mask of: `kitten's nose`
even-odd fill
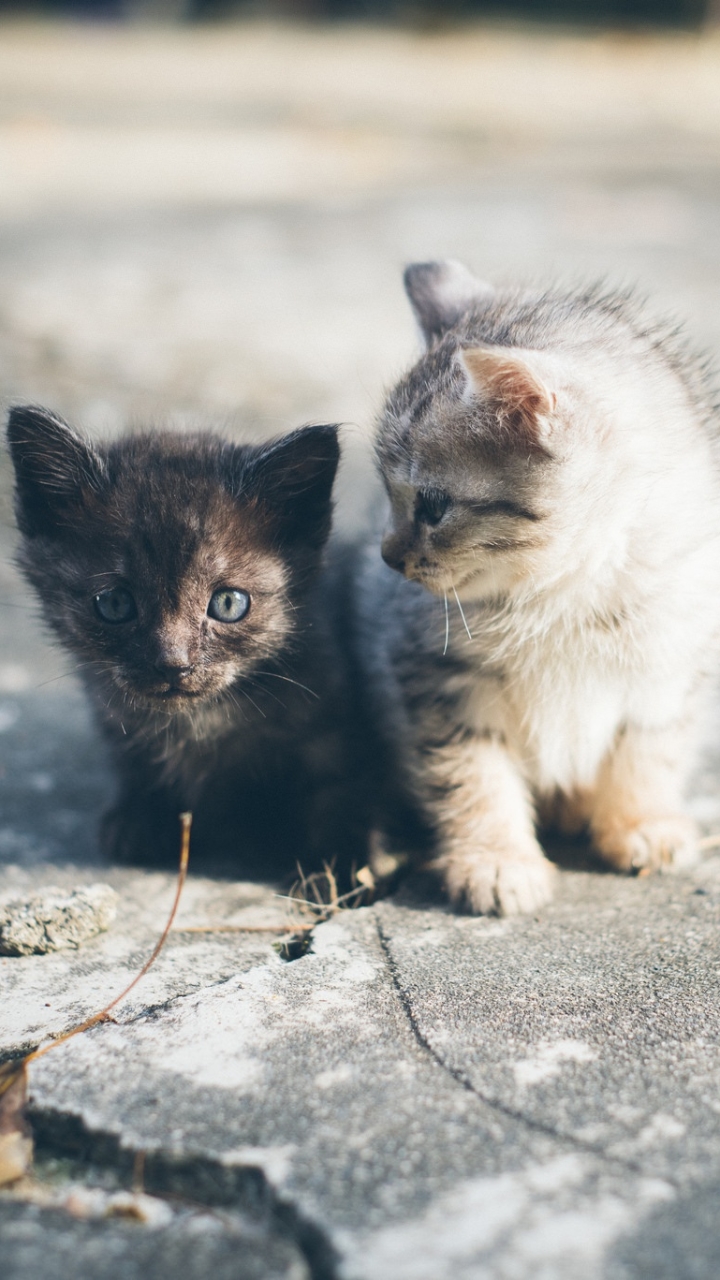
[[[155,664],[155,669],[166,679],[171,683],[177,683],[190,676],[195,669],[193,664],[189,664],[181,665],[176,663],[164,662],[159,662]]]
[[[382,544],[381,551],[382,558],[389,567],[401,573],[405,572],[405,564],[404,553],[398,550],[394,543],[395,541],[391,536],[384,539]]]

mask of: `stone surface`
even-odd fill
[[[713,1280],[720,1270],[719,858],[713,853],[688,875],[626,881],[608,874],[579,846],[551,850],[561,867],[556,901],[536,917],[503,921],[456,917],[420,877],[385,901],[318,926],[307,955],[285,964],[274,947],[288,918],[276,885],[244,881],[242,864],[192,866],[175,928],[155,966],[106,1022],[30,1065],[36,1172],[0,1196],[2,1279],[64,1277],[163,1280],[166,1275],[381,1280]],[[236,434],[266,435],[312,417],[349,421],[339,520],[355,525],[370,494],[369,423],[382,388],[412,356],[415,340],[398,270],[411,257],[456,256],[494,279],[529,274],[637,279],[711,348],[720,341],[720,167],[717,156],[718,38],[537,36],[491,30],[427,37],[388,31],[252,29],[156,32],[10,26],[0,40],[0,375],[4,397],[45,402],[93,431],[119,430],[131,420],[211,421]],[[174,874],[103,864],[94,831],[113,784],[70,663],[44,640],[42,611],[13,571],[8,466],[0,474],[0,897],[6,901],[103,881],[119,894],[115,923],[74,951],[0,959],[0,1059],[22,1053],[84,1020],[125,987],[152,951],[173,900]],[[693,808],[706,831],[720,831],[720,731],[712,711],[709,748],[693,786]]]
[[[23,899],[12,897],[0,906],[0,954],[11,956],[38,954],[67,949],[77,949],[97,933],[105,931],[115,919],[118,896],[110,886],[98,883],[73,889],[67,894],[55,886],[47,887],[43,894]]]
[[[146,1280],[151,1276],[161,1280],[205,1280],[212,1275],[213,1280],[308,1280],[310,1273],[302,1255],[289,1240],[274,1236],[253,1223],[220,1218],[198,1209],[170,1214],[171,1221],[158,1229],[144,1229],[140,1224],[113,1220],[80,1222],[65,1211],[8,1203],[0,1204],[0,1233],[3,1255],[3,1274],[6,1280],[29,1280],[47,1275],[48,1259],[52,1259],[53,1280],[104,1280],[111,1274],[114,1280]]]

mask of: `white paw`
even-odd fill
[[[629,872],[650,872],[660,870],[681,870],[693,864],[698,856],[698,834],[694,822],[687,816],[680,814],[644,820],[631,827],[616,827],[598,831],[595,835],[595,842],[599,852],[617,870]]]
[[[454,903],[467,907],[475,914],[512,915],[530,913],[545,905],[553,896],[556,869],[543,855],[539,848],[524,855],[516,852],[496,853],[485,852],[460,858],[452,857],[440,863],[447,892]]]

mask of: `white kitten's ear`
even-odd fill
[[[53,534],[70,525],[89,493],[100,489],[104,474],[104,464],[90,444],[77,434],[59,416],[37,406],[17,406],[10,410],[7,429],[7,437],[15,472],[15,503],[18,526],[25,535],[31,537],[41,534]]]
[[[469,402],[478,399],[490,401],[502,420],[529,444],[542,447],[548,434],[548,419],[554,412],[557,401],[556,394],[534,366],[532,355],[513,348],[474,348],[459,351],[457,359],[466,379],[466,398]]]
[[[417,263],[409,265],[404,272],[404,285],[416,318],[428,345],[455,324],[474,304],[493,296],[494,288],[474,277],[461,263],[451,260],[437,262]]]

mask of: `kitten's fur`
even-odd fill
[[[714,441],[717,411],[706,373],[670,329],[652,323],[630,297],[601,290],[496,293],[455,263],[417,264],[406,271],[406,288],[426,340],[428,351],[390,394],[380,424],[376,453],[393,511],[382,553],[394,575],[369,556],[357,598],[362,638],[359,654],[377,694],[376,715],[433,834],[435,861],[451,898],[478,912],[532,911],[551,897],[553,872],[534,835],[536,815],[572,831],[588,825],[596,849],[615,868],[626,871],[686,863],[696,852],[696,831],[683,806],[683,788],[693,757],[701,688],[720,630],[720,475]],[[467,621],[470,639],[456,608],[455,591]],[[453,608],[446,643],[446,602]]]
[[[38,594],[44,618],[74,657],[117,762],[121,796],[102,827],[108,853],[132,860],[176,855],[179,811],[194,810],[194,853],[204,846],[232,853],[247,871],[257,853],[266,871],[278,852],[288,869],[312,847],[317,857],[357,853],[347,782],[347,688],[332,628],[332,585],[321,563],[332,515],[331,494],[339,453],[336,427],[310,427],[261,446],[233,445],[211,434],[137,434],[108,445],[91,445],[52,413],[28,406],[11,410],[8,435],[16,476],[16,514],[21,533],[20,566]],[[207,613],[213,592],[223,587],[250,593],[250,612],[237,622],[218,621]],[[138,615],[125,622],[104,622],[93,599],[113,587],[131,591]]]

